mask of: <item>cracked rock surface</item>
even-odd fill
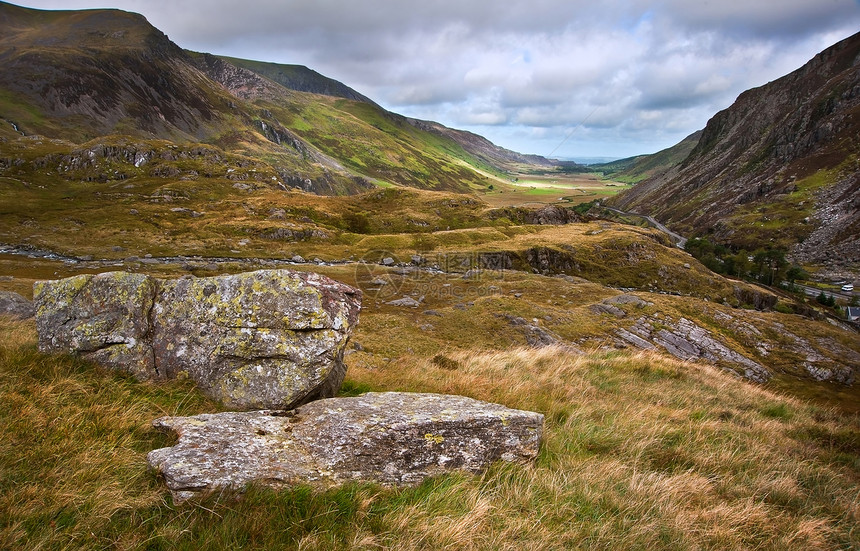
[[[772,375],[764,366],[729,348],[710,332],[683,317],[676,322],[663,318],[659,319],[659,323],[653,319],[643,316],[628,330],[620,328],[616,330],[616,334],[625,341],[639,348],[646,349],[655,349],[657,344],[667,352],[682,360],[697,360],[701,359],[711,362],[724,362],[742,369],[745,377],[755,382],[763,383],[768,381]]]
[[[428,477],[455,470],[478,473],[496,461],[532,461],[537,455],[543,431],[543,415],[459,396],[431,394],[388,392],[366,394],[358,397],[317,400],[291,411],[263,411],[204,414],[191,417],[163,417],[152,422],[157,429],[178,433],[179,440],[175,446],[151,451],[146,458],[150,467],[159,472],[178,502],[198,494],[223,488],[239,489],[251,482],[277,487],[300,482],[324,488],[355,480],[366,480],[388,485],[414,485]]]
[[[33,288],[40,351],[49,352],[75,352],[108,368],[129,372],[140,379],[167,379],[186,376],[195,381],[203,392],[234,409],[287,408],[321,397],[334,396],[346,374],[342,355],[359,316],[361,291],[318,274],[295,272],[288,270],[262,270],[233,275],[165,280],[124,272],[82,275],[55,281],[38,281]]]

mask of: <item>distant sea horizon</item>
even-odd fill
[[[624,158],[625,157],[607,157],[598,156],[594,157],[552,157],[555,159],[562,161],[571,161],[581,165],[589,165],[606,163],[610,162]]]

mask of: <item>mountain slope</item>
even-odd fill
[[[127,131],[159,137],[194,140],[202,138],[221,123],[218,91],[203,75],[189,64],[183,52],[162,33],[148,24],[142,16],[116,10],[89,10],[73,12],[51,12],[31,10],[0,3],[0,93],[3,100],[3,114],[16,116],[18,124],[31,132],[81,141],[112,132]]]
[[[497,146],[482,136],[470,132],[450,128],[435,122],[409,118],[408,122],[417,128],[451,139],[459,144],[467,151],[491,166],[502,167],[508,170],[513,170],[516,165],[529,165],[541,167],[552,167],[559,166],[559,162],[537,155],[530,155],[522,154]]]
[[[304,66],[271,63],[205,54],[192,54],[201,68],[216,80],[222,81],[210,72],[219,70],[218,66],[231,66],[243,69],[281,85],[290,90],[351,100],[368,104],[385,114],[387,119],[402,126],[401,122],[407,122],[419,130],[431,133],[459,144],[465,152],[472,155],[486,165],[495,169],[512,170],[518,165],[549,167],[558,166],[556,162],[537,155],[525,155],[497,146],[482,136],[469,132],[450,128],[436,122],[404,117],[385,110],[370,99],[344,84],[320,74]],[[240,89],[235,93],[254,94],[249,89]]]
[[[697,131],[685,138],[677,144],[653,154],[637,156],[602,164],[591,165],[592,169],[603,171],[605,175],[611,176],[613,180],[628,183],[637,183],[643,180],[664,174],[668,170],[684,161],[697,144],[703,131]]]
[[[475,169],[503,171],[490,160],[473,155],[452,137],[410,125],[403,116],[390,113],[348,87],[306,68],[227,58],[184,51],[140,16],[117,10],[54,11],[31,10],[0,2],[0,122],[3,135],[13,137],[19,133],[64,139],[79,144],[116,134],[145,139],[166,139],[180,144],[203,143],[267,163],[283,184],[322,194],[358,193],[376,184],[462,192],[485,187],[484,176]]]
[[[339,81],[332,79],[304,66],[272,63],[235,58],[224,56],[218,56],[223,60],[228,63],[251,71],[285,87],[292,90],[353,100],[376,105],[372,100]]]
[[[732,106],[716,114],[708,123],[695,148],[681,165],[645,181],[611,202],[619,207],[655,216],[680,232],[691,236],[712,233],[715,240],[749,249],[765,246],[793,247],[795,257],[806,262],[840,262],[847,266],[860,262],[860,140],[860,34],[853,35],[820,53],[800,69],[766,85],[743,92]]]

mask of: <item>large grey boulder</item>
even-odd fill
[[[109,368],[130,372],[141,379],[192,378],[203,392],[233,409],[288,408],[316,398],[336,395],[345,374],[343,352],[360,313],[360,291],[321,275],[283,270],[263,270],[254,272],[204,278],[157,279],[145,275],[120,272],[77,276],[61,280],[37,282],[33,288],[40,350],[47,352],[76,352]]]
[[[21,295],[11,291],[0,291],[0,315],[5,315],[20,320],[30,319],[34,316],[34,304]]]
[[[153,347],[156,365],[166,377],[172,378],[183,372],[197,382],[202,390],[235,409],[286,408],[315,398],[335,395],[345,376],[343,356],[349,334],[357,321],[360,306],[359,291],[321,275],[283,270],[270,270],[227,276],[182,279],[161,282],[159,296],[153,311]]]
[[[314,401],[291,411],[232,412],[184,417],[163,417],[152,422],[157,429],[178,433],[178,443],[173,447],[154,450],[147,455],[148,464],[163,476],[175,499],[181,501],[196,494],[226,488],[240,489],[252,482],[277,487],[298,482],[322,488],[358,480],[372,481],[386,485],[411,485],[419,483],[427,477],[456,470],[478,473],[495,461],[530,461],[536,457],[542,437],[543,415],[459,396],[393,393],[369,393],[355,398],[336,398]]]

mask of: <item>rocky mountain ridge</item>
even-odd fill
[[[369,181],[428,189],[467,192],[486,178],[480,171],[504,172],[514,163],[546,163],[546,159],[520,157],[481,138],[480,155],[468,146],[478,138],[431,123],[411,125],[405,117],[389,112],[347,86],[304,67],[226,58],[183,50],[140,15],[116,10],[51,11],[32,10],[0,2],[0,118],[3,125],[0,136],[37,135],[79,143],[121,135],[137,138],[170,140],[179,144],[204,143],[264,161],[290,186],[324,195],[354,193],[368,189]]]
[[[750,250],[761,247],[783,247],[793,252],[797,260],[819,264],[836,263],[846,268],[860,264],[860,145],[856,138],[860,133],[860,32],[821,52],[799,69],[769,84],[743,92],[732,106],[716,114],[706,126],[695,148],[680,165],[646,180],[610,202],[620,208],[653,215],[684,235],[708,235],[714,240]]]
[[[48,119],[36,122],[20,119],[17,125],[27,132],[81,141],[105,134],[134,130],[136,134],[197,141],[210,133],[221,117],[215,92],[202,74],[191,65],[186,55],[162,33],[148,24],[142,16],[115,10],[88,10],[76,12],[38,12],[0,3],[0,64],[0,87],[15,99],[10,102],[17,107],[34,106]],[[6,114],[14,108],[4,107],[4,118],[11,118]]]
[[[374,101],[346,85],[338,81],[325,76],[305,66],[262,62],[224,56],[217,56],[223,61],[233,66],[245,69],[264,77],[288,89],[297,91],[347,99],[366,103],[379,107]]]

